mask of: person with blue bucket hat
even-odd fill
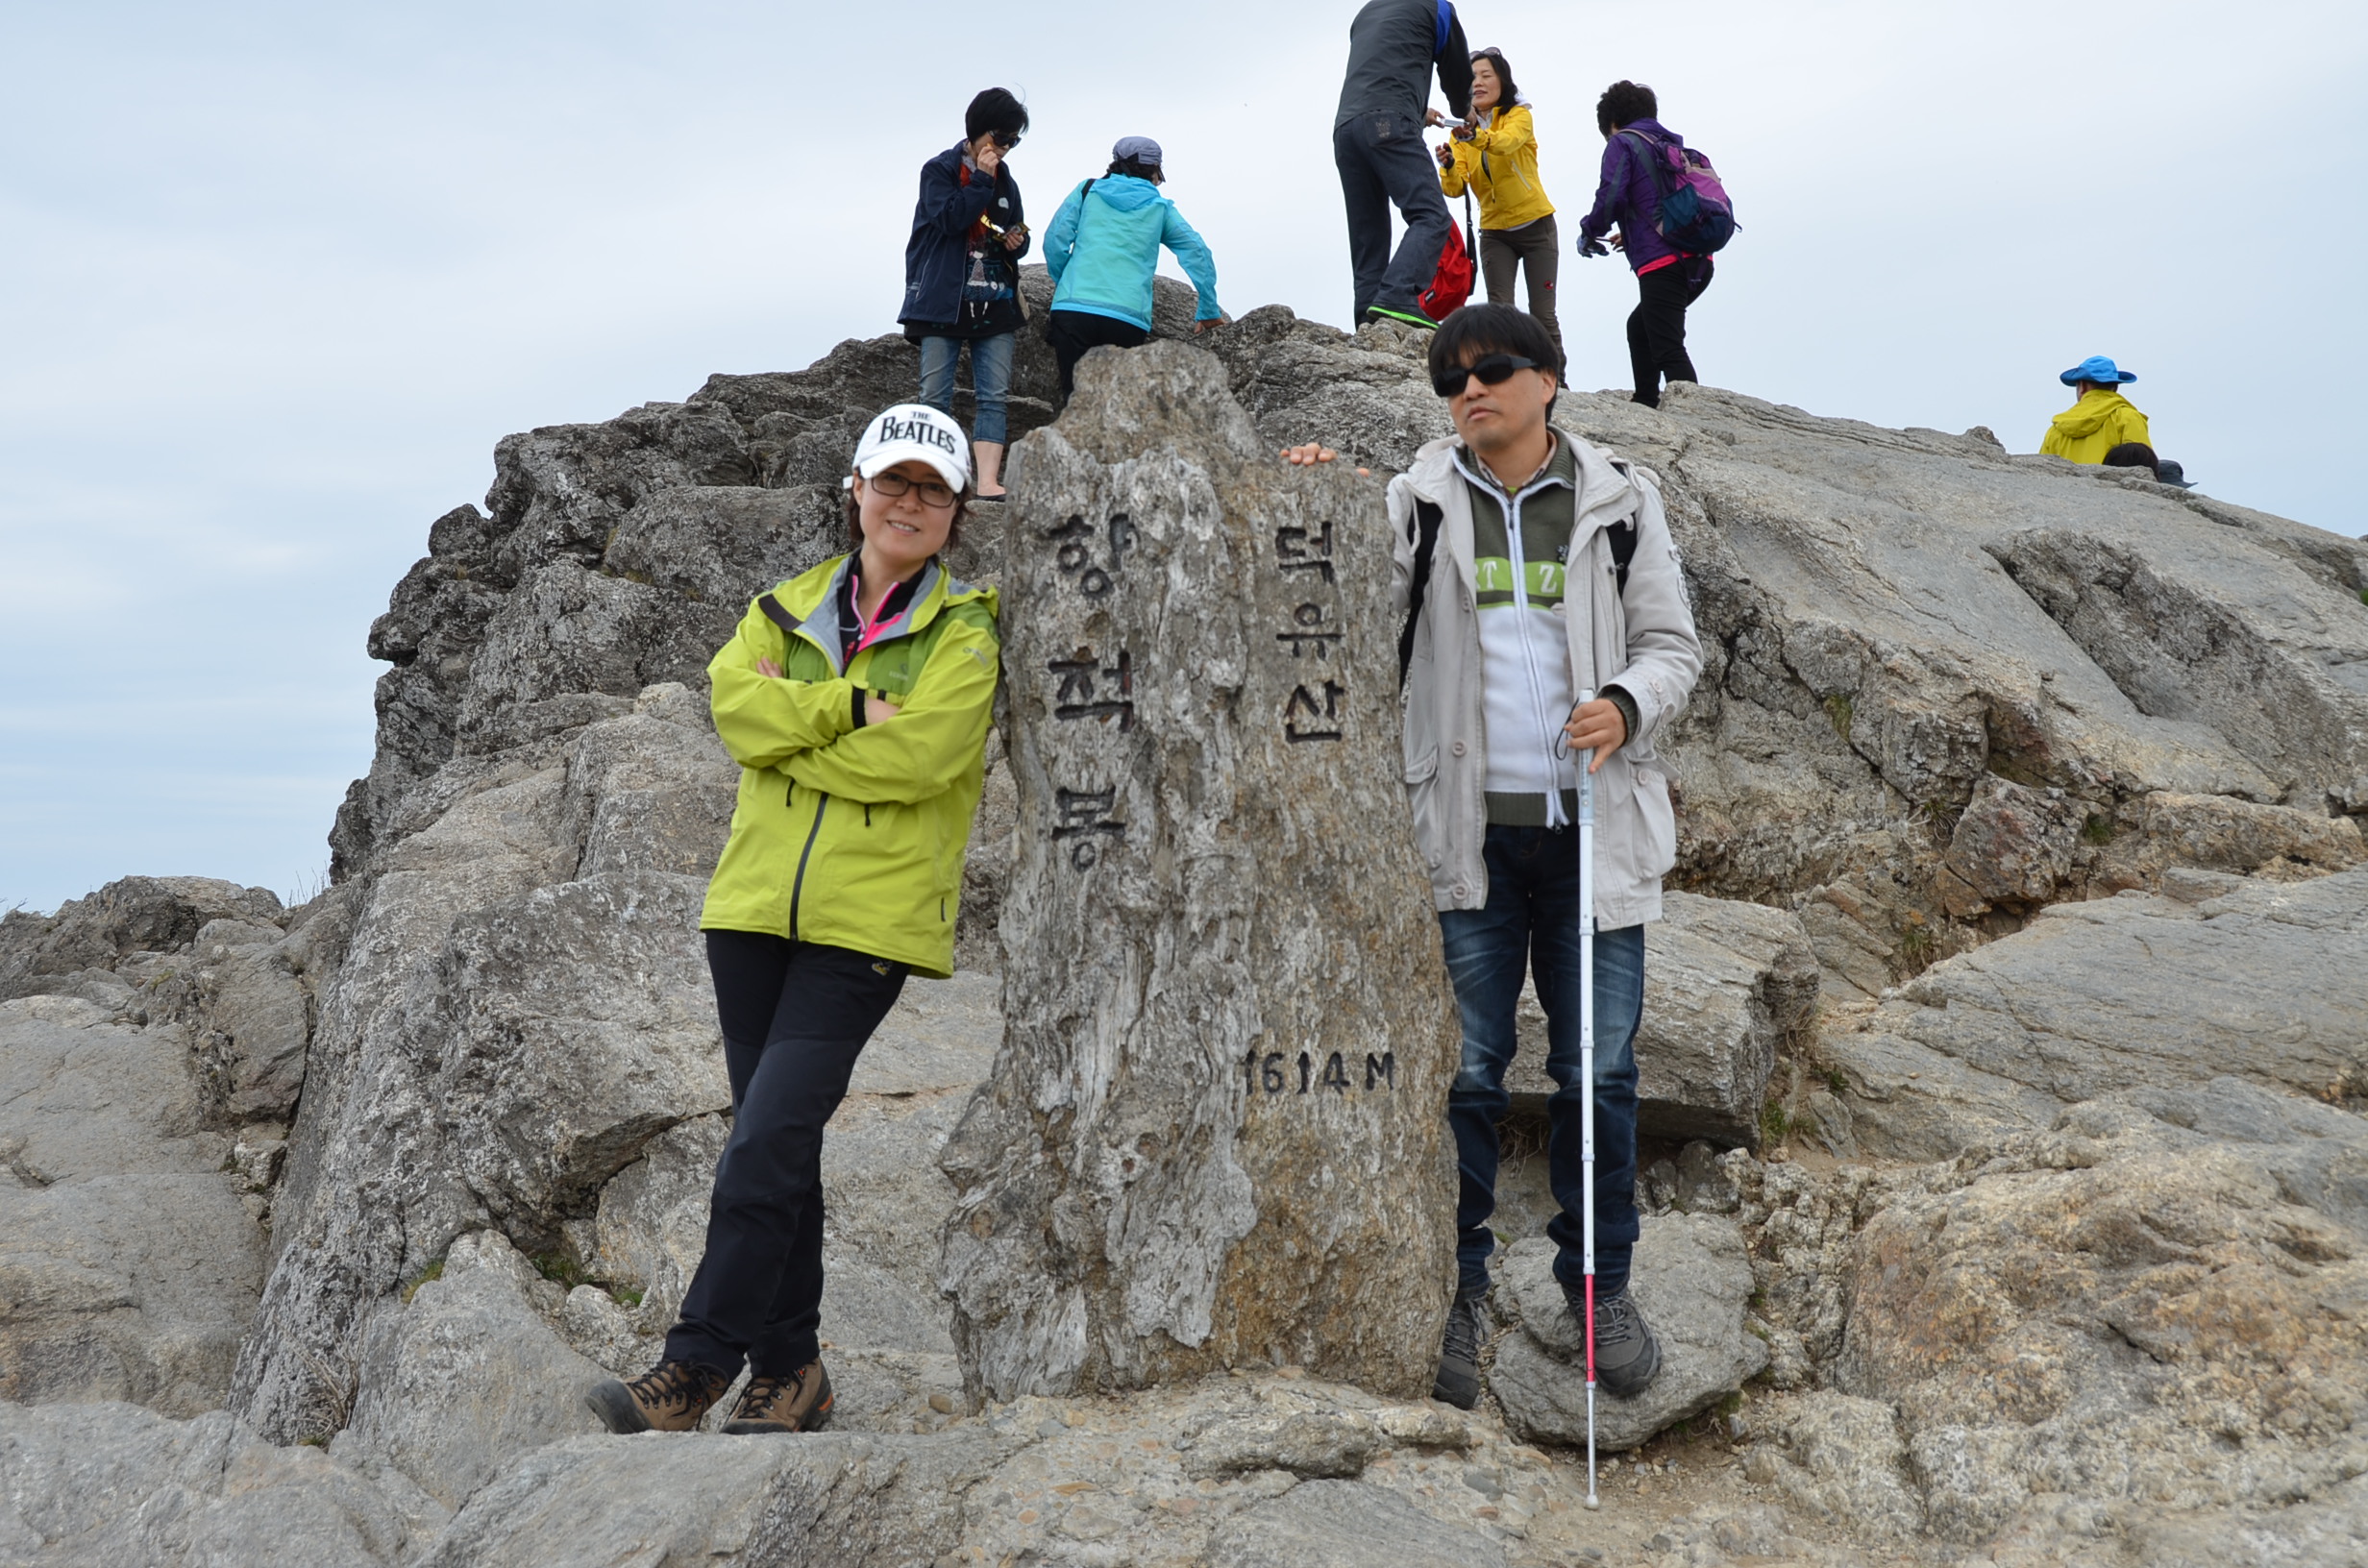
[[[2076,463],[2100,464],[2113,449],[2126,443],[2151,444],[2146,416],[2124,397],[2118,388],[2137,379],[2107,356],[2093,355],[2060,374],[2060,380],[2076,389],[2076,405],[2056,416],[2041,446],[2041,453],[2060,456]]]

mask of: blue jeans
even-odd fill
[[[1006,405],[1016,342],[1016,331],[973,339],[927,335],[921,339],[922,368],[920,401],[950,416],[957,360],[966,342],[971,350],[971,365],[976,406],[973,441],[999,444],[1006,442],[1007,425]]]
[[[1511,1104],[1502,1081],[1516,1051],[1516,1014],[1526,966],[1534,969],[1537,992],[1548,1021],[1547,1072],[1559,1088],[1548,1101],[1549,1183],[1561,1209],[1547,1229],[1558,1247],[1556,1277],[1574,1287],[1583,1278],[1582,1111],[1580,1082],[1580,917],[1576,829],[1488,825],[1483,854],[1490,887],[1485,909],[1441,913],[1445,960],[1459,1005],[1463,1031],[1462,1063],[1448,1100],[1459,1163],[1458,1293],[1486,1291],[1499,1155],[1497,1125]],[[1644,960],[1643,927],[1640,925],[1597,933],[1594,943],[1595,1230],[1598,1296],[1623,1288],[1640,1226],[1635,1200],[1638,1075],[1631,1044],[1641,1014]]]

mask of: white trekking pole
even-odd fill
[[[1595,990],[1593,970],[1595,926],[1594,868],[1594,788],[1591,775],[1592,748],[1580,752],[1578,763],[1578,824],[1581,992],[1580,1017],[1580,1066],[1582,1082],[1583,1267],[1585,1309],[1585,1360],[1588,1439],[1588,1508],[1597,1508],[1595,1421],[1596,1370],[1593,1315],[1595,1274],[1595,1202],[1594,1028]],[[1578,695],[1580,706],[1593,699],[1591,689]]]

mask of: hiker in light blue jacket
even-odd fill
[[[1152,322],[1153,278],[1162,244],[1176,256],[1197,293],[1196,332],[1223,323],[1217,298],[1214,261],[1207,245],[1169,200],[1160,195],[1162,150],[1150,137],[1127,136],[1116,143],[1107,174],[1081,184],[1061,205],[1047,234],[1045,261],[1056,285],[1046,331],[1058,361],[1061,397],[1065,403],[1073,389],[1074,365],[1089,350],[1099,346],[1135,347],[1147,340]]]

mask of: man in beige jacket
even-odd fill
[[[1699,645],[1654,475],[1553,428],[1561,358],[1547,331],[1528,314],[1496,304],[1467,306],[1445,321],[1431,344],[1430,370],[1458,433],[1428,444],[1388,489],[1398,604],[1408,609],[1403,772],[1462,1017],[1464,1049],[1448,1110],[1460,1160],[1458,1281],[1434,1395],[1467,1409],[1476,1401],[1501,1119],[1523,973],[1531,972],[1548,1022],[1549,1175],[1561,1210],[1547,1229],[1560,1249],[1555,1268],[1574,1316],[1583,1311],[1579,941],[1581,920],[1594,918],[1596,1336],[1598,1380],[1615,1396],[1639,1394],[1659,1372],[1660,1348],[1626,1288],[1640,1223],[1635,1202],[1637,1071],[1631,1045],[1641,1014],[1645,921],[1661,916],[1661,880],[1675,859],[1673,805],[1653,743],[1682,709],[1701,668]],[[1598,816],[1595,909],[1577,907],[1576,766],[1592,751]],[[1331,453],[1309,446],[1286,453],[1293,462],[1322,461]]]

